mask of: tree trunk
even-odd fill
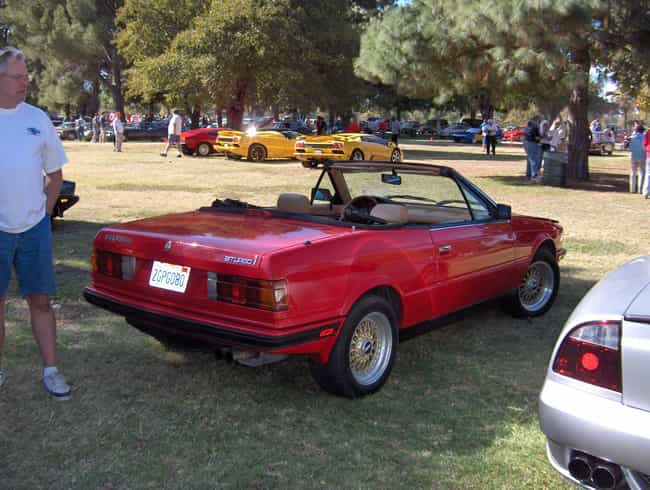
[[[481,113],[481,117],[484,121],[493,117],[494,110],[494,106],[492,105],[490,96],[486,93],[481,93],[478,97],[479,112]]]
[[[223,128],[223,120],[222,113],[224,108],[220,106],[216,108],[217,127],[221,128],[222,126]]]
[[[190,115],[190,129],[195,129],[199,127],[201,108],[196,106],[192,107],[187,105],[186,109],[186,113]]]
[[[570,179],[589,180],[588,153],[590,144],[588,122],[588,92],[590,61],[590,56],[587,46],[573,51],[574,62],[579,68],[580,72],[571,90],[569,102],[569,126],[567,175]]]

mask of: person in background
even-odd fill
[[[548,130],[549,138],[550,151],[555,152],[559,144],[561,135],[560,134],[560,129],[562,125],[562,121],[559,115],[553,122]]]
[[[101,123],[101,117],[98,111],[93,117],[91,121],[92,129],[92,135],[91,142],[93,143],[97,143],[99,142],[99,138]]]
[[[525,131],[524,140],[524,146],[527,158],[526,171],[526,178],[530,181],[537,181],[539,177],[540,163],[541,148],[539,143],[540,139],[539,129],[535,120],[529,120]]]
[[[63,180],[62,167],[68,160],[58,135],[49,117],[41,110],[25,102],[29,79],[23,52],[10,46],[0,49],[0,130],[3,136],[3,151],[0,157],[0,264],[0,356],[2,352],[5,334],[4,307],[6,295],[13,269],[16,274],[19,292],[27,301],[33,334],[39,349],[43,364],[42,379],[46,390],[54,400],[66,400],[70,398],[70,387],[56,366],[56,318],[49,298],[56,290],[52,251],[52,236],[50,219],[55,207]],[[0,387],[5,381],[5,375],[0,366]]]
[[[316,125],[316,133],[317,135],[321,135],[325,134],[325,122],[323,117],[319,115],[316,120],[315,127]]]
[[[83,141],[84,137],[84,130],[85,122],[80,114],[75,121],[75,131],[76,137],[78,141]]]
[[[388,122],[387,120],[382,118],[379,123],[377,127],[377,131],[383,135],[388,129]]]
[[[602,129],[602,127],[599,119],[597,118],[590,123],[590,130],[592,133],[595,132],[600,132]]]
[[[645,177],[643,180],[643,188],[641,192],[645,197],[646,199],[650,199],[650,129],[643,134],[643,146],[645,149]]]
[[[177,158],[182,157],[181,144],[180,138],[182,130],[183,120],[177,109],[174,109],[171,117],[168,124],[168,138],[164,148],[162,152],[161,151],[161,156],[166,157],[170,145],[175,145],[177,150]]]
[[[391,133],[391,139],[393,143],[398,144],[399,135],[401,130],[400,123],[394,115],[391,119],[390,127]]]
[[[345,131],[347,133],[359,133],[360,131],[360,127],[355,117],[352,117]]]
[[[498,127],[493,119],[488,119],[485,126],[484,131],[484,138],[486,154],[489,155],[491,149],[492,155],[495,155],[495,150],[497,141],[497,137]]]
[[[98,115],[99,127],[99,143],[105,143],[106,129],[107,122],[105,119],[105,113],[102,113]]]
[[[642,192],[644,181],[646,152],[643,145],[644,129],[642,125],[638,121],[634,121],[632,133],[629,138],[630,162],[629,192],[633,193]]]
[[[115,112],[112,122],[112,125],[114,137],[114,151],[118,152],[122,152],[122,145],[124,134],[124,126],[121,120],[121,112]]]

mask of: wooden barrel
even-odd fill
[[[566,187],[566,179],[568,160],[568,154],[563,152],[545,152],[543,158],[543,176],[542,181],[544,185]]]

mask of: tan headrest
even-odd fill
[[[304,195],[292,193],[286,193],[278,195],[277,208],[280,211],[294,213],[303,213],[307,214],[310,213],[310,204],[308,198]]]
[[[371,209],[370,216],[382,219],[391,224],[403,224],[408,223],[408,211],[405,206],[393,204],[377,204]]]

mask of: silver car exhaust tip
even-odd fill
[[[621,477],[621,471],[619,466],[614,464],[601,462],[593,468],[592,477],[593,484],[600,490],[611,490],[617,487]]]
[[[574,452],[568,465],[569,472],[573,478],[581,482],[585,482],[591,480],[592,476],[592,469],[593,459],[589,455],[578,452]]]

